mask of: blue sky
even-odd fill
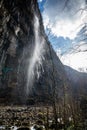
[[[82,67],[86,67],[87,61],[87,57],[85,60],[83,56],[86,55],[87,55],[87,54],[86,50],[84,55],[81,49],[81,47],[82,49],[85,43],[85,50],[87,46],[87,40],[86,40],[82,43],[80,40],[83,38],[84,40],[84,36],[82,36],[82,34],[79,35],[79,32],[80,34],[83,27],[84,29],[84,23],[86,23],[87,19],[87,10],[85,10],[84,10],[87,7],[85,0],[68,0],[68,3],[66,2],[67,0],[38,0],[39,6],[40,9],[42,14],[45,31],[48,36],[51,43],[53,47],[63,64],[69,65],[70,66],[77,70]],[[80,48],[81,51],[77,53],[76,49],[79,48]],[[83,58],[83,63],[85,64],[80,63]],[[81,60],[80,58],[81,56],[82,58]],[[86,34],[83,34],[84,35],[86,36]],[[84,32],[86,33],[86,31]],[[78,56],[79,54],[79,57]],[[75,59],[77,60],[74,60]]]

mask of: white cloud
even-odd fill
[[[87,52],[83,53],[85,52],[81,52],[73,54],[68,54],[61,57],[61,62],[62,60],[63,64],[70,66],[74,69],[78,70],[79,72],[79,68],[87,68]]]
[[[77,33],[79,30],[80,29],[76,29],[81,23],[81,21],[74,21],[72,22],[68,20],[63,21],[65,20],[60,20],[58,21],[57,21],[55,25],[52,27],[51,28],[52,33],[58,37],[61,36],[65,37],[63,38],[69,37],[70,39],[74,39],[75,38]]]
[[[72,0],[74,1],[70,0],[68,1],[70,1],[66,8],[63,11],[64,4],[64,0],[53,0],[55,1],[51,0],[52,1],[48,0],[47,1],[45,5],[45,9],[43,13],[43,18],[45,29],[48,25],[51,30],[51,33],[56,36],[59,37],[59,36],[63,36],[64,38],[69,37],[70,39],[74,39],[76,36],[77,32],[81,29],[80,25],[84,23],[86,20],[87,22],[87,13],[85,10],[81,15],[81,11],[77,11],[81,8],[84,8],[85,6],[85,0],[78,0],[80,1]],[[54,2],[54,6],[53,4]]]
[[[38,2],[42,2],[44,0],[38,0]]]
[[[86,48],[87,50],[87,45],[86,44],[82,44],[84,45],[80,45],[78,48],[77,46],[69,52],[68,53],[63,55],[63,56],[58,55],[61,61],[64,65],[71,66],[72,68],[78,70],[79,72],[81,67],[82,68],[86,70],[86,72],[87,72],[86,68],[87,70],[87,52]]]

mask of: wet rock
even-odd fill
[[[1,0],[0,7],[0,17],[1,15],[0,28],[1,33],[0,42],[0,89],[4,89],[4,95],[1,96],[1,90],[0,93],[1,98],[6,97],[4,101],[8,101],[9,104],[13,103],[14,104],[26,104],[27,102],[27,106],[30,102],[33,105],[38,102],[43,103],[47,102],[49,99],[51,103],[50,96],[52,94],[54,86],[56,87],[56,91],[57,91],[61,90],[63,85],[66,81],[66,77],[64,69],[62,64],[53,49],[45,33],[43,25],[42,19],[38,5],[37,0],[13,0],[9,0],[9,2],[6,0]],[[44,54],[39,65],[39,69],[37,66],[37,62],[35,65],[34,74],[34,80],[31,86],[31,90],[30,94],[26,96],[27,90],[26,92],[26,88],[29,65],[31,62],[31,58],[33,55],[33,51],[35,47],[35,32],[34,28],[35,20],[34,21],[35,15],[37,16],[39,23],[39,35],[40,43],[38,44],[42,44],[44,42],[45,46],[44,47],[44,51],[42,48],[41,53],[43,50]],[[32,99],[33,97],[33,101],[29,102],[30,100],[28,99]],[[39,73],[37,74],[36,72],[38,69]],[[38,47],[37,51],[40,48]],[[7,90],[11,89],[11,91]],[[9,99],[10,96],[10,101]]]

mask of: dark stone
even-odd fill
[[[10,103],[17,104],[22,104],[33,105],[38,102],[40,102],[46,103],[49,99],[49,102],[52,102],[51,98],[53,93],[53,89],[56,88],[56,92],[57,92],[62,89],[63,83],[66,82],[66,77],[63,65],[62,64],[53,49],[49,42],[44,30],[42,19],[38,5],[37,0],[8,0],[0,0],[2,1],[2,5],[0,9],[1,13],[1,22],[0,20],[1,25],[0,27],[3,31],[2,32],[2,37],[0,37],[0,61],[3,61],[1,62],[0,63],[1,67],[0,68],[0,89],[3,89],[0,91],[0,95],[2,95],[2,97],[6,97],[8,98],[4,99]],[[26,94],[26,86],[27,82],[28,64],[30,60],[32,53],[33,48],[34,50],[35,42],[34,22],[34,17],[36,14],[38,18],[40,23],[39,34],[41,39],[42,37],[45,41],[45,45],[44,49],[45,51],[44,55],[44,59],[42,59],[42,67],[39,68],[41,73],[40,77],[38,80],[36,74],[35,72],[34,81],[32,85],[32,91],[27,97]],[[17,35],[15,31],[18,26],[20,29]],[[11,91],[7,91],[9,87]],[[9,101],[9,96],[10,98],[10,100]]]

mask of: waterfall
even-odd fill
[[[40,68],[42,65],[43,56],[44,50],[44,38],[41,38],[40,31],[40,25],[38,17],[35,15],[34,22],[34,26],[35,40],[35,45],[32,56],[31,57],[29,61],[29,64],[27,78],[27,84],[26,93],[29,94],[31,92],[35,76],[36,74],[37,78],[37,80],[40,76]]]

